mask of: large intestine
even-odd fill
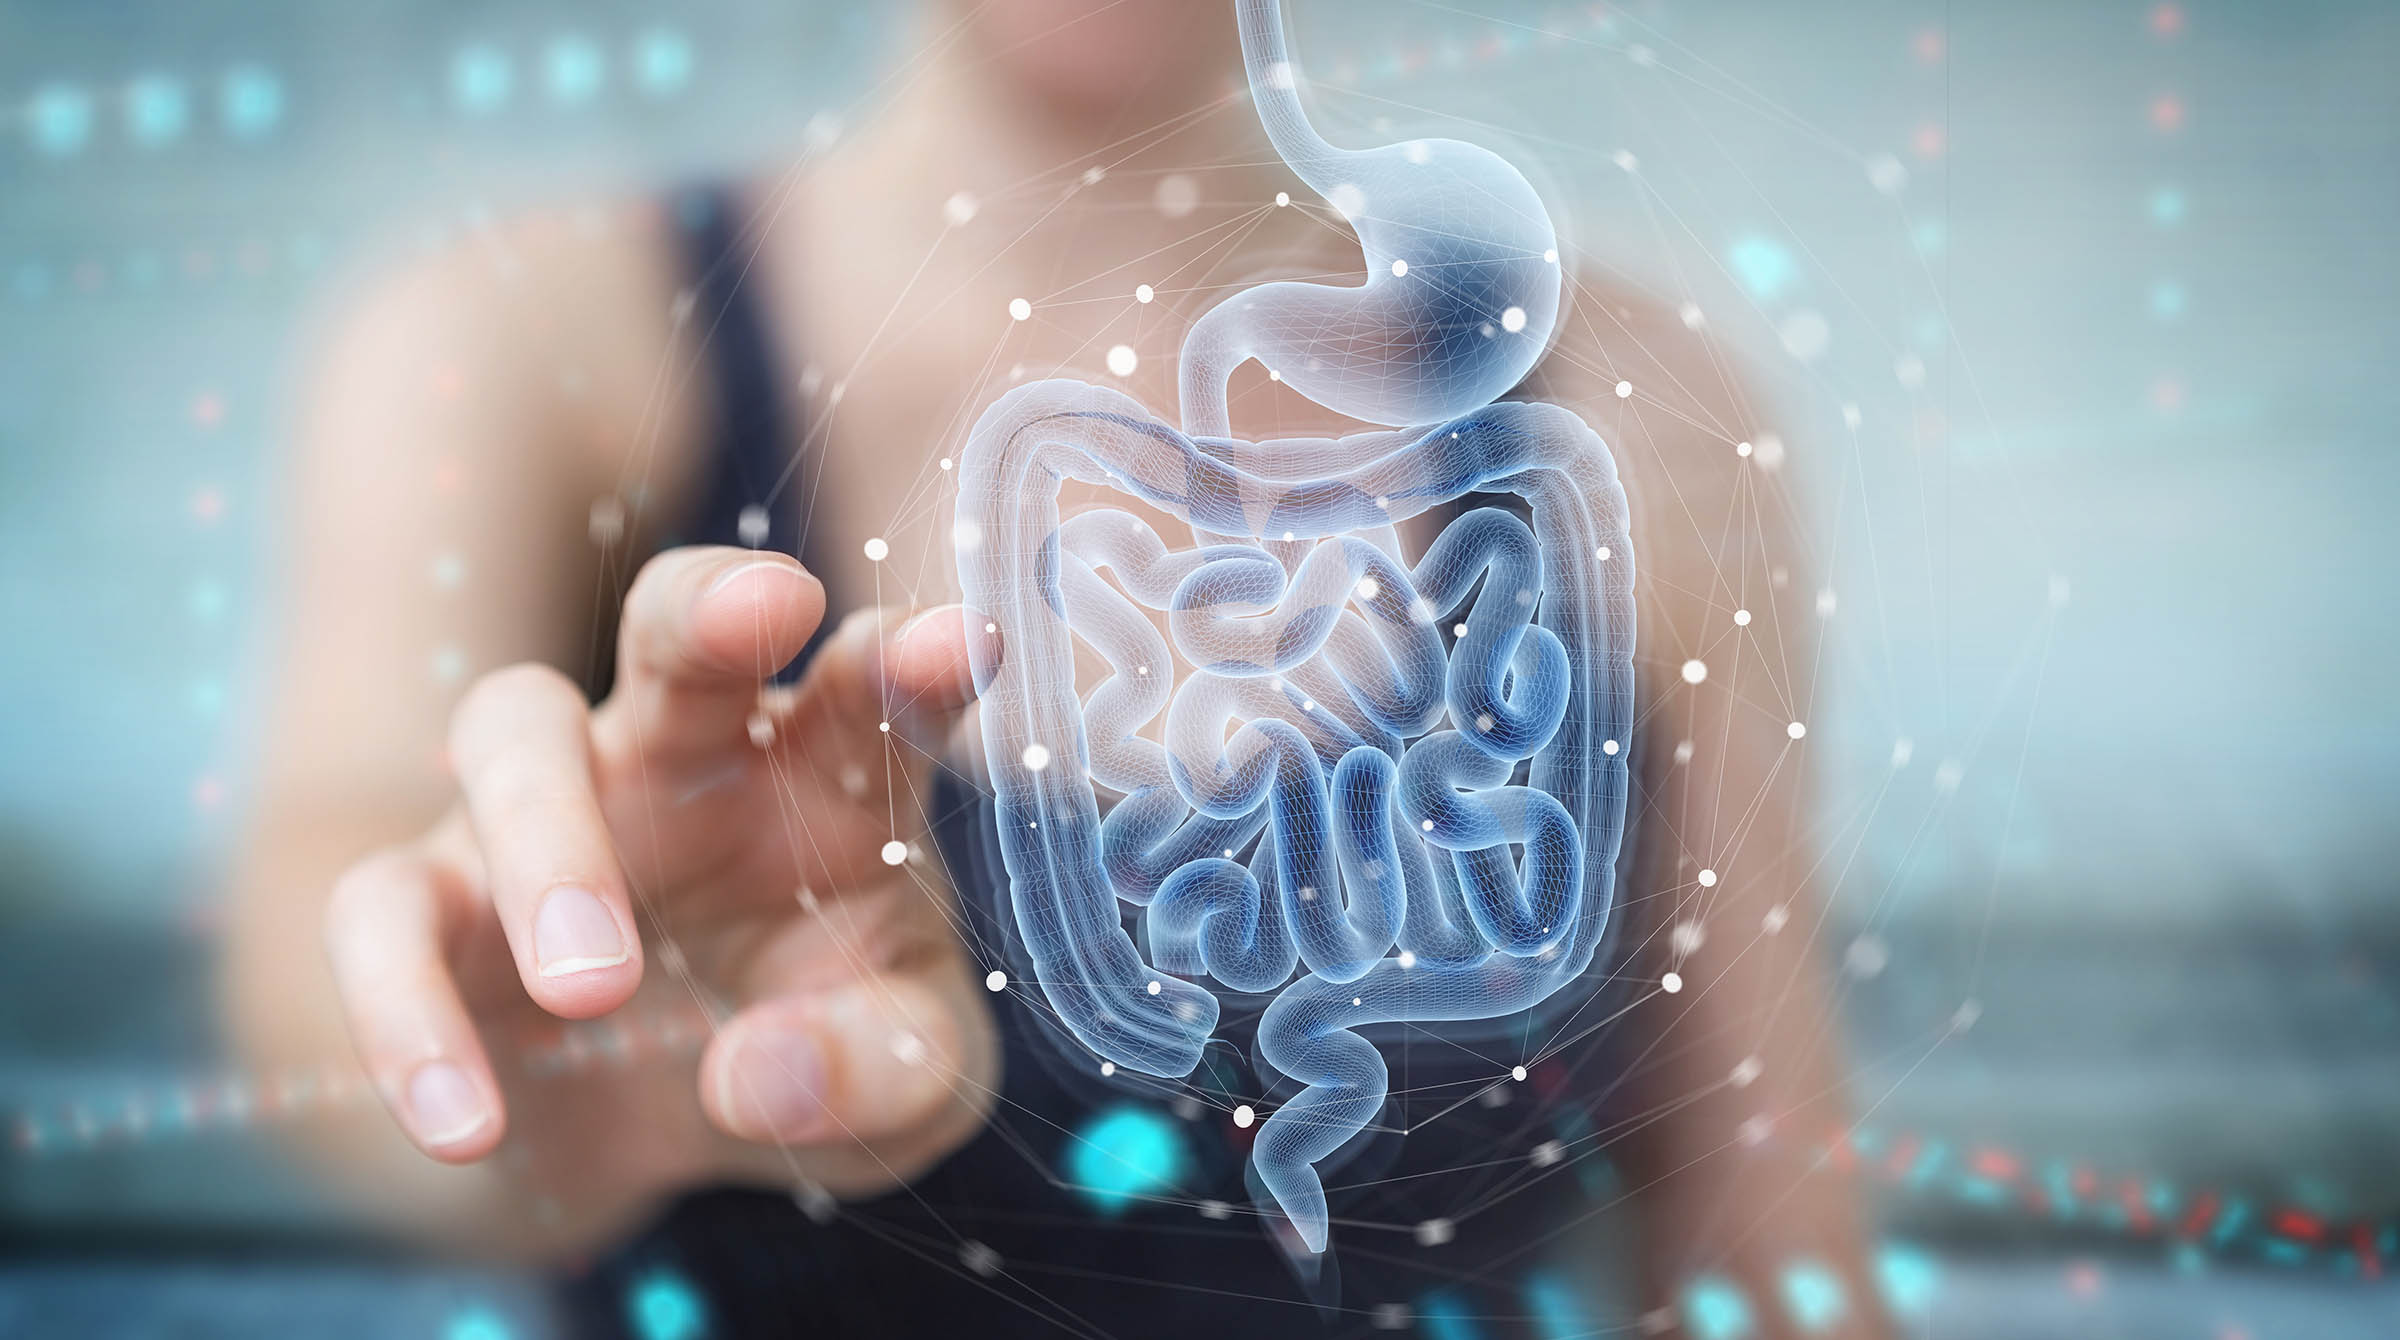
[[[1301,1091],[1267,1116],[1252,1153],[1261,1186],[1311,1250],[1323,1249],[1329,1220],[1318,1168],[1370,1123],[1388,1096],[1385,1063],[1362,1026],[1505,1018],[1556,996],[1587,975],[1607,924],[1623,830],[1632,707],[1633,574],[1624,496],[1607,449],[1576,415],[1550,404],[1494,403],[1539,359],[1557,314],[1560,284],[1550,220],[1522,175],[1480,147],[1439,139],[1352,153],[1329,146],[1307,124],[1274,0],[1238,0],[1250,84],[1277,151],[1352,221],[1370,264],[1364,287],[1275,283],[1239,292],[1202,316],[1183,350],[1181,429],[1116,390],[1058,379],[1017,387],[986,410],[961,456],[956,535],[968,616],[997,635],[970,639],[1011,917],[1042,993],[1076,1041],[1115,1066],[1164,1078],[1190,1074],[1218,1025],[1220,991],[1272,997],[1258,1023],[1257,1054]],[[1251,357],[1330,410],[1396,429],[1252,443],[1227,437],[1225,378]],[[1178,549],[1134,512],[1106,507],[1061,521],[1059,495],[1067,480],[1101,484],[1181,519],[1195,538]],[[1402,524],[1473,494],[1516,494],[1526,514],[1487,505],[1457,515],[1413,562],[1403,557]],[[1078,694],[1077,639],[1106,662],[1104,678]]]

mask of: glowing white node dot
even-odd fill
[[[1243,1104],[1236,1107],[1232,1115],[1234,1124],[1239,1128],[1246,1129],[1253,1125],[1256,1119],[1255,1109],[1251,1105]]]
[[[939,462],[939,468],[944,471],[951,471],[954,467],[954,463],[952,459],[948,457],[942,457]]]
[[[1279,370],[1270,369],[1268,373],[1269,380],[1272,382],[1280,383],[1282,379]]]
[[[1749,625],[1752,616],[1747,609],[1737,609],[1733,616],[1733,620],[1736,625],[1745,627]]]
[[[1163,988],[1161,983],[1155,979],[1147,983],[1146,990],[1147,994],[1154,996],[1161,994]]]
[[[1687,684],[1696,685],[1701,683],[1707,678],[1708,669],[1705,663],[1698,659],[1690,659],[1683,663],[1681,670],[1681,677]]]
[[[1454,637],[1463,639],[1468,633],[1467,625],[1463,622],[1454,625],[1453,631]]]
[[[997,630],[996,622],[987,621],[984,630],[987,634],[995,634]]]
[[[1278,207],[1287,207],[1290,203],[1290,196],[1288,192],[1278,191],[1274,198],[1274,204]]]
[[[1712,869],[1703,869],[1696,878],[1701,887],[1706,888],[1714,887],[1718,881],[1717,873]]]
[[[1408,262],[1404,259],[1395,259],[1391,264],[1391,272],[1394,277],[1405,277],[1409,270]]]
[[[890,722],[886,720],[878,723],[878,731],[884,733],[889,733],[891,728]]]
[[[1620,751],[1621,745],[1614,739],[1608,739],[1603,742],[1602,750],[1605,756],[1615,757]]]
[[[994,970],[985,977],[985,985],[987,990],[995,993],[1003,991],[1007,987],[1009,979],[1006,973],[1000,970]]]
[[[1663,974],[1660,983],[1661,989],[1668,994],[1675,994],[1680,992],[1683,986],[1683,980],[1679,972],[1670,971]]]
[[[1608,546],[1600,546],[1595,551],[1596,560],[1604,563],[1610,560],[1612,556],[1612,549]]]
[[[962,226],[972,221],[979,209],[979,201],[971,192],[959,191],[948,198],[943,207],[944,221],[953,226]]]
[[[1009,315],[1016,321],[1024,321],[1030,318],[1033,308],[1029,300],[1020,297],[1011,300],[1008,305]]]
[[[1794,741],[1804,738],[1807,730],[1805,723],[1798,721],[1792,721],[1787,726],[1787,736]]]
[[[1111,374],[1121,377],[1130,376],[1138,365],[1138,356],[1130,346],[1120,344],[1110,348],[1106,355],[1106,365]]]
[[[1413,968],[1416,964],[1417,958],[1413,951],[1404,949],[1397,956],[1396,960],[1399,967],[1405,970]]]
[[[1378,598],[1381,593],[1380,583],[1374,577],[1370,576],[1360,580],[1355,589],[1357,598],[1362,601],[1372,601]]]
[[[1161,178],[1153,192],[1153,204],[1165,218],[1178,219],[1188,216],[1196,209],[1200,201],[1200,185],[1192,176],[1176,173]]]
[[[1113,1062],[1103,1061],[1100,1067],[1100,1073],[1104,1078],[1111,1077],[1116,1073],[1116,1067]]]
[[[908,853],[907,844],[895,839],[884,844],[881,850],[882,859],[887,865],[898,866],[906,860]]]
[[[1522,307],[1512,305],[1503,310],[1501,321],[1502,329],[1510,333],[1519,333],[1525,329],[1528,319],[1527,315]]]
[[[1026,746],[1021,756],[1024,765],[1029,771],[1039,772],[1047,768],[1052,760],[1051,751],[1039,742]]]
[[[865,557],[872,561],[881,562],[889,556],[889,544],[881,537],[874,537],[867,540],[862,547]]]
[[[1556,265],[1559,261],[1559,252],[1555,247],[1545,250],[1543,257],[1544,261],[1549,264]]]
[[[1429,818],[1421,821],[1421,827],[1422,831],[1429,832],[1433,831],[1435,826],[1435,821]]]
[[[1748,459],[1753,453],[1753,444],[1747,440],[1737,443],[1735,450],[1738,457]]]
[[[1511,1075],[1512,1079],[1519,1082],[1525,1081],[1528,1076],[1527,1068],[1522,1065],[1512,1066]]]
[[[1615,387],[1615,393],[1619,399],[1630,398],[1633,392],[1630,381],[1620,380]]]
[[[1139,304],[1150,304],[1155,298],[1155,289],[1150,284],[1142,284],[1137,286],[1134,296]]]

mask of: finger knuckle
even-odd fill
[[[322,930],[329,940],[342,934],[380,904],[386,902],[420,874],[420,860],[400,848],[384,848],[358,859],[336,878],[328,893]]]
[[[580,706],[582,696],[571,680],[555,667],[536,662],[520,662],[486,673],[470,686],[452,713],[450,739],[454,756],[473,757],[479,737],[520,720],[530,711],[554,710],[562,705]]]

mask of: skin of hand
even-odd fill
[[[471,1164],[495,1154],[520,1110],[539,1134],[515,1170],[540,1185],[586,1185],[580,1212],[606,1222],[685,1185],[734,1181],[814,1185],[851,1197],[905,1182],[979,1130],[998,1086],[997,1045],[920,810],[926,766],[968,697],[964,625],[955,606],[913,617],[868,610],[843,621],[792,688],[761,686],[806,643],[826,608],[822,586],[793,559],[741,549],[669,550],[646,565],[625,602],[617,689],[595,709],[559,671],[526,663],[487,674],[458,701],[448,738],[460,799],[426,835],[365,857],[334,882],[323,935],[350,1033],[372,1085],[417,1148],[442,1163]],[[588,1020],[632,1002],[647,978],[676,977],[649,992],[695,996],[716,1020],[688,1100],[658,1093],[673,1082],[654,1070],[606,1095],[529,1083],[512,1096],[486,1050],[486,1035],[519,1033],[537,1016]]]

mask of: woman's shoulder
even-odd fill
[[[631,197],[531,209],[478,222],[400,251],[386,251],[359,265],[323,309],[304,354],[315,367],[314,396],[321,409],[362,414],[431,402],[494,432],[526,453],[558,453],[562,467],[622,468],[628,450],[680,455],[698,413],[688,379],[673,374],[688,363],[692,339],[683,225],[671,198]]]

